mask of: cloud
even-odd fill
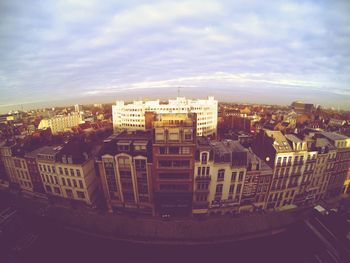
[[[53,97],[64,101],[85,98],[93,99],[97,96],[114,99],[112,94],[125,94],[125,97],[142,96],[156,90],[158,94],[165,93],[169,87],[186,86],[189,95],[198,94],[196,89],[206,87],[214,93],[219,90],[227,98],[235,99],[234,95],[239,89],[258,94],[263,90],[271,95],[271,103],[278,103],[282,95],[284,101],[307,98],[314,102],[338,105],[340,101],[349,100],[350,66],[350,4],[346,1],[274,1],[270,2],[237,0],[205,1],[93,1],[43,1],[35,0],[28,6],[17,0],[5,0],[0,3],[0,110],[9,109],[11,105],[20,102],[51,101]],[[343,102],[344,107],[350,107],[349,103]],[[280,93],[277,100],[273,93]],[[265,102],[270,102],[266,93]]]

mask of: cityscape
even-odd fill
[[[4,197],[27,199],[30,215],[44,217],[45,225],[53,219],[59,223],[77,227],[78,215],[64,215],[73,211],[85,213],[85,219],[78,223],[78,227],[91,232],[114,232],[111,222],[103,221],[115,217],[115,224],[120,223],[119,216],[128,216],[178,224],[178,219],[183,221],[197,219],[204,223],[208,220],[222,218],[227,226],[235,222],[233,218],[246,218],[247,222],[256,220],[256,216],[269,221],[268,227],[262,225],[259,232],[284,227],[296,221],[294,213],[306,220],[311,216],[308,212],[316,208],[322,214],[335,207],[341,196],[346,196],[350,191],[350,113],[324,108],[299,101],[292,102],[289,106],[220,103],[213,97],[202,99],[188,99],[182,96],[175,99],[131,102],[117,101],[112,104],[75,105],[68,107],[22,111],[16,111],[1,115],[1,152],[0,181],[2,190],[15,196]],[[5,231],[9,224],[20,224],[11,206],[2,211],[2,223]],[[93,219],[90,214],[103,215],[98,227],[89,221]],[[202,237],[195,229],[186,233],[182,238]],[[338,239],[347,238],[345,230]],[[174,241],[179,233],[173,229]],[[143,229],[142,233],[147,237],[147,230]],[[164,238],[161,234],[151,238]]]
[[[32,0],[28,3],[18,0],[1,0],[0,8],[0,263],[120,262],[125,263],[191,262],[350,263],[350,1],[282,0],[271,1],[243,0],[140,0],[136,1],[86,0]]]

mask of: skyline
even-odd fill
[[[0,42],[0,113],[20,106],[29,107],[45,107],[81,103],[111,102],[119,99],[130,100],[177,97],[177,87],[181,87],[181,97],[205,97],[211,94],[220,101],[227,101],[274,104],[288,104],[296,100],[349,110],[350,89],[348,84],[350,79],[350,16],[350,4],[346,1],[277,1],[266,3],[255,1],[179,1],[175,2],[155,1],[106,2],[69,0],[58,3],[35,1],[30,5],[24,5],[19,1],[0,1],[0,38],[4,40]]]

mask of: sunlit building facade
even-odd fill
[[[217,135],[218,102],[212,96],[205,100],[194,100],[178,97],[174,100],[169,100],[166,104],[158,100],[152,101],[135,101],[132,103],[128,104],[123,101],[117,101],[115,105],[112,106],[113,120],[113,126],[115,131],[120,129],[135,130],[146,130],[147,126],[145,116],[145,112],[153,112],[156,114],[168,114],[170,113],[175,114],[196,113],[197,115],[196,124],[197,136],[202,136]]]

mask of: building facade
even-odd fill
[[[45,118],[41,120],[39,124],[38,129],[43,129],[50,128],[52,133],[56,134],[59,132],[63,132],[70,129],[70,128],[78,126],[82,121],[81,117],[79,113],[70,113],[72,114],[65,115],[61,115],[55,116],[51,118]]]
[[[133,132],[128,132],[124,131],[118,134],[115,134],[106,139],[98,157],[98,163],[102,186],[107,204],[109,212],[120,212],[127,211],[152,215],[154,212],[152,190],[152,137],[151,132],[145,132],[141,131]]]
[[[241,203],[244,185],[247,169],[247,154],[248,150],[246,149],[236,141],[225,141],[213,142],[200,140],[197,149],[195,169],[194,201],[193,214],[207,214],[211,215],[218,214],[230,214],[239,212],[240,203]]]
[[[193,190],[194,159],[196,134],[196,114],[163,114],[157,115],[157,119],[153,122],[154,132],[152,151],[153,157],[153,185],[155,210],[155,214],[162,215],[187,216],[192,214]]]
[[[137,130],[146,130],[147,128],[145,114],[148,112],[153,112],[156,114],[167,114],[174,113],[179,114],[196,113],[197,115],[196,124],[197,136],[202,136],[217,135],[217,125],[218,103],[213,97],[210,97],[206,100],[192,100],[180,97],[179,97],[174,100],[169,100],[168,103],[163,103],[158,100],[154,101],[135,101],[131,104],[127,104],[123,101],[117,101],[115,105],[112,106],[113,120],[113,126],[115,131],[120,129]]]

